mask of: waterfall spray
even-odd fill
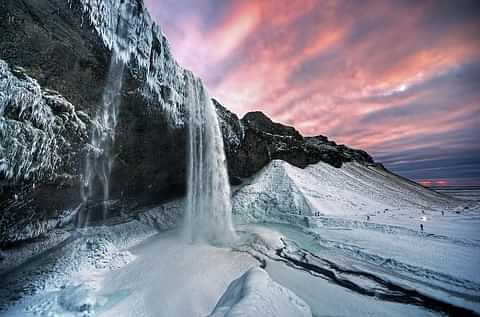
[[[186,105],[189,111],[188,133],[189,141],[188,180],[186,215],[185,219],[186,237],[189,242],[207,242],[217,244],[227,244],[235,240],[236,236],[232,221],[231,193],[226,166],[226,160],[221,132],[215,109],[201,81],[187,71],[187,101]]]

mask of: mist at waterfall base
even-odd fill
[[[200,79],[195,78],[192,74],[188,72],[187,86],[188,84],[186,104],[189,116],[188,127],[188,147],[189,155],[188,166],[187,199],[185,221],[185,235],[188,242],[204,242],[222,245],[228,244],[234,241],[236,236],[232,221],[232,214],[231,193],[226,166],[226,160],[222,136],[215,109]]]
[[[111,150],[115,140],[115,129],[117,125],[118,115],[121,103],[121,91],[123,82],[124,62],[118,58],[118,55],[113,51],[102,99],[102,105],[97,111],[95,118],[94,125],[91,132],[91,140],[92,146],[86,157],[81,194],[83,211],[79,213],[77,221],[77,226],[82,227],[88,225],[90,218],[90,205],[100,205],[102,212],[102,220],[107,218],[110,191],[110,178],[113,161]]]

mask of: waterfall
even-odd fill
[[[120,93],[122,88],[124,67],[123,61],[117,58],[116,53],[113,51],[103,94],[101,107],[97,110],[94,122],[96,122],[91,132],[91,142],[92,146],[87,155],[83,177],[82,196],[83,207],[86,207],[86,212],[79,220],[79,226],[86,226],[90,220],[88,206],[91,203],[96,204],[100,203],[102,208],[102,220],[107,217],[110,189],[110,178],[113,161],[111,150],[115,139],[115,129],[117,125],[118,114],[121,101],[121,97]]]
[[[221,131],[214,106],[201,81],[187,71],[187,93],[186,106],[189,112],[188,131],[189,158],[188,163],[187,202],[186,206],[185,229],[186,237],[189,242],[204,242],[224,245],[235,240],[236,236],[232,221],[231,193],[226,166],[226,160]]]
[[[130,38],[133,27],[130,22],[130,18],[135,7],[131,2],[115,2],[118,13],[108,12],[104,24],[112,38],[115,38],[115,45],[110,41],[111,56],[110,63],[103,93],[101,106],[97,109],[91,135],[91,148],[87,154],[83,176],[81,192],[83,212],[79,213],[77,225],[82,226],[88,225],[91,211],[97,210],[97,206],[101,205],[102,213],[100,218],[97,214],[95,218],[107,219],[110,200],[110,178],[114,159],[111,152],[115,139],[115,129],[117,125],[118,115],[121,103],[121,94],[125,64],[129,61],[131,47]]]

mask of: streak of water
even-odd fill
[[[95,124],[91,132],[91,140],[92,148],[87,154],[83,178],[82,197],[83,206],[87,209],[88,204],[98,202],[102,204],[102,217],[104,220],[107,216],[110,191],[110,178],[113,161],[111,150],[114,143],[119,109],[121,102],[120,92],[121,92],[124,67],[123,62],[116,58],[116,55],[114,51],[111,61],[102,100],[102,104],[96,113]],[[88,225],[90,216],[88,209],[78,221],[80,226]]]

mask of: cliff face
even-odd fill
[[[77,210],[81,200],[80,190],[86,155],[92,151],[100,151],[90,141],[91,131],[99,125],[94,116],[101,106],[113,49],[116,58],[126,63],[121,92],[121,105],[112,153],[114,158],[111,176],[111,207],[116,212],[157,203],[184,194],[186,178],[186,98],[192,74],[178,65],[171,53],[167,40],[146,10],[141,0],[24,0],[18,1],[9,0],[0,2],[0,246],[40,236],[45,231],[69,221]],[[241,177],[251,176],[273,159],[282,159],[301,168],[321,160],[338,167],[344,162],[351,160],[374,163],[366,153],[339,146],[323,137],[304,138],[293,128],[274,123],[262,113],[250,113],[241,119],[215,102],[223,133],[231,180],[239,183]],[[96,209],[95,201],[87,208]]]
[[[120,52],[115,56],[127,64],[123,77],[120,111],[113,152],[114,162],[111,177],[111,192],[112,206],[115,210],[153,203],[183,194],[185,178],[185,113],[184,104],[187,80],[192,74],[179,66],[172,56],[166,39],[145,10],[142,1],[36,0],[2,1],[0,5],[0,94],[1,123],[0,158],[0,214],[1,243],[30,238],[38,235],[47,227],[54,226],[68,214],[73,213],[79,205],[81,180],[87,153],[99,150],[90,143],[90,135],[93,128],[99,128],[94,116],[101,106],[113,50]],[[94,201],[89,208],[96,208]]]

